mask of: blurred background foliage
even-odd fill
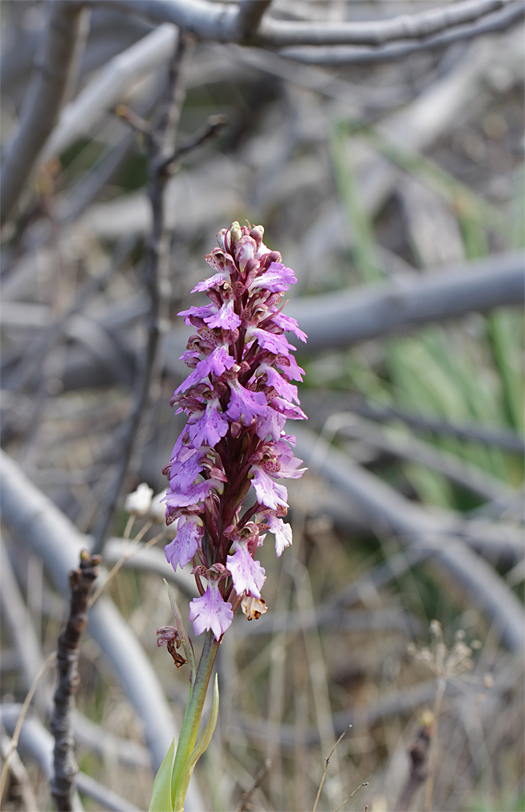
[[[238,618],[223,642],[218,663],[221,691],[220,727],[195,776],[207,809],[234,810],[268,757],[272,764],[246,808],[284,811],[312,809],[327,754],[346,725],[353,724],[331,759],[319,809],[333,810],[364,781],[345,809],[396,810],[411,770],[410,747],[421,729],[424,708],[436,709],[436,671],[415,654],[430,644],[430,621],[438,619],[449,651],[460,638],[471,647],[472,667],[438,674],[446,685],[444,702],[429,728],[437,731],[433,810],[518,810],[524,808],[521,653],[507,643],[484,607],[491,582],[481,579],[477,598],[434,555],[421,555],[384,514],[370,519],[370,506],[323,474],[321,457],[338,450],[358,477],[371,475],[398,498],[401,513],[420,507],[434,522],[439,545],[450,535],[471,539],[473,576],[479,561],[514,601],[523,600],[523,311],[520,302],[452,319],[313,352],[299,347],[298,360],[307,372],[300,396],[310,424],[298,446],[311,471],[290,489],[295,546],[276,562],[270,544],[261,550],[268,615],[255,625]],[[176,313],[188,306],[190,289],[207,273],[203,255],[215,245],[215,233],[235,219],[265,225],[267,245],[280,251],[299,279],[289,307],[330,294],[389,286],[394,298],[426,278],[486,257],[498,274],[498,256],[523,249],[523,29],[519,23],[504,31],[383,62],[345,65],[307,65],[256,49],[197,42],[187,69],[187,92],[178,129],[181,143],[215,114],[229,117],[223,133],[182,158],[167,188],[170,270],[162,285],[164,345],[125,485],[127,493],[144,480],[158,493],[164,486],[161,472],[183,423],[169,410],[169,399],[184,372],[177,360],[185,341]],[[143,140],[112,112],[117,101],[149,118],[164,80],[167,56],[124,85],[122,93],[44,164],[3,233],[3,447],[32,482],[85,534],[92,533],[114,474],[123,424],[132,404],[147,307],[140,274],[151,219],[144,193],[148,172]],[[80,768],[142,809],[147,807],[152,779],[141,724],[93,637],[83,641],[77,705],[85,722],[75,730]],[[178,721],[183,713],[187,678],[155,644],[155,628],[169,622],[170,611],[159,573],[139,563],[118,573],[107,590],[152,661]],[[42,2],[2,0],[2,134],[6,142],[17,123],[46,9]],[[54,648],[66,611],[40,560],[6,523],[5,539],[14,578],[28,614],[19,619],[19,635],[29,622],[45,656]],[[75,94],[81,93],[154,26],[137,16],[99,7],[92,14]],[[377,19],[434,7],[423,0],[275,1],[272,12],[286,19]],[[6,622],[2,627],[2,697],[7,705],[23,701],[27,689],[19,641]],[[41,767],[21,753],[40,810],[52,808]],[[12,774],[2,809],[24,809],[19,782]],[[101,736],[101,729],[135,743],[127,755]],[[184,580],[174,583],[184,613],[192,586]],[[121,509],[111,532],[120,539],[128,518]],[[410,800],[410,809],[423,809],[424,788]],[[104,808],[82,793],[85,809]]]

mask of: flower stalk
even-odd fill
[[[184,812],[184,801],[193,767],[188,764],[195,747],[200,720],[219,644],[213,633],[209,631],[206,635],[193,689],[190,692],[177,747],[172,776],[172,791],[174,795],[174,812]]]

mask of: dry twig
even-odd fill
[[[313,812],[316,812],[319,800],[321,793],[326,777],[330,760],[337,747],[344,737],[352,725],[348,725],[348,726],[339,737],[337,741],[334,745],[329,754],[325,759],[325,765],[323,773],[315,801]]]
[[[73,795],[75,787],[75,777],[78,771],[73,750],[72,717],[74,706],[74,696],[80,680],[77,668],[81,637],[87,625],[88,602],[94,582],[99,573],[100,555],[91,557],[85,549],[80,554],[79,568],[71,571],[69,577],[71,596],[69,617],[65,628],[59,637],[57,653],[58,673],[58,683],[54,699],[54,712],[51,722],[51,729],[55,738],[54,757],[54,774],[51,786],[53,796],[59,812],[73,812]]]

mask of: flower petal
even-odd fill
[[[202,596],[191,601],[190,605],[189,618],[193,623],[195,635],[199,635],[206,630],[211,630],[218,641],[232,623],[233,615],[231,604],[223,599],[216,581],[210,581],[206,591]]]
[[[244,592],[248,593],[257,598],[261,598],[260,591],[266,578],[265,571],[259,562],[254,560],[247,547],[246,543],[237,542],[234,554],[227,556],[227,568],[231,574],[234,588],[238,595],[242,595]]]
[[[202,521],[197,517],[183,517],[179,519],[177,527],[177,533],[174,539],[164,548],[166,559],[172,566],[175,571],[178,566],[182,568],[191,561],[198,549],[203,535],[204,529]]]

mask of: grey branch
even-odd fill
[[[53,738],[36,718],[25,718],[22,728],[19,745],[21,752],[37,761],[47,778],[51,780],[53,773]],[[84,773],[79,772],[76,781],[80,790],[103,806],[103,808],[115,812],[140,812],[138,807]],[[22,705],[1,704],[0,709],[1,719],[7,730],[13,733]]]
[[[24,765],[17,752],[10,752],[11,739],[3,732],[3,724],[0,727],[0,752],[5,763],[6,759],[10,756],[9,769],[17,785],[24,808],[28,810],[37,810],[37,803],[32,788],[30,780]]]
[[[141,546],[137,552],[127,559],[123,565],[124,569],[132,569],[154,573],[172,584],[190,600],[198,596],[194,578],[185,570],[174,571],[173,567],[167,562],[164,552],[157,547],[147,548]],[[104,550],[104,560],[109,565],[113,565],[120,561],[129,549],[129,542],[118,538],[110,538],[106,544]]]
[[[410,715],[416,708],[432,704],[436,691],[436,679],[431,679],[398,691],[390,691],[353,710],[346,710],[335,713],[333,717],[335,735],[339,735],[351,724],[355,730],[360,729],[370,730],[373,726],[390,718]],[[289,750],[297,747],[298,739],[297,728],[289,724],[277,725],[261,718],[257,719],[240,715],[230,727],[243,731],[256,741],[263,742],[266,747],[268,740],[278,741],[284,749]],[[498,669],[495,685],[491,693],[494,703],[499,704],[503,698],[521,679],[521,673],[518,678],[515,669],[511,663]],[[445,695],[452,700],[457,697],[460,702],[465,700],[465,687],[458,682],[447,681]],[[307,728],[302,733],[300,744],[309,747],[318,745],[320,737],[318,728]],[[488,717],[488,699],[481,703],[479,713],[483,715],[486,708]]]
[[[68,86],[70,71],[74,66],[75,48],[81,27],[82,6],[62,0],[54,0],[46,33],[42,57],[25,100],[18,131],[12,142],[7,148],[0,178],[1,187],[0,200],[0,224],[4,223],[10,215],[34,169],[50,134],[56,125]]]
[[[76,741],[82,746],[104,758],[109,753],[121,764],[141,769],[148,769],[150,761],[147,749],[138,742],[113,734],[75,710],[73,717],[73,728]]]
[[[379,699],[368,702],[354,711],[343,711],[333,714],[335,736],[341,733],[351,724],[355,728],[371,729],[375,724],[395,716],[404,716],[412,713],[414,709],[432,703],[436,689],[436,683],[433,678],[408,688],[381,694]],[[256,741],[266,742],[270,740],[277,740],[284,749],[297,747],[297,730],[290,724],[276,725],[262,719],[254,719],[244,716],[239,716],[232,725],[232,729],[238,729],[246,733]],[[319,729],[309,728],[302,731],[301,744],[310,747],[319,745]],[[461,686],[447,682],[446,695],[452,697],[461,692]]]
[[[22,681],[25,689],[29,690],[43,662],[39,640],[28,609],[24,600],[14,573],[6,547],[2,539],[0,539],[0,603],[3,626],[7,631],[17,653],[22,674]],[[41,681],[35,692],[36,702],[39,710],[44,710],[47,704],[47,691]]]
[[[426,323],[440,322],[459,317],[471,312],[486,312],[496,307],[523,303],[525,296],[525,259],[521,253],[511,253],[492,257],[445,270],[425,273],[418,281],[405,285],[389,283],[309,297],[289,303],[287,312],[297,319],[308,336],[308,343],[304,345],[292,336],[290,340],[307,356],[331,348],[345,348],[367,340],[404,331]],[[185,369],[182,363],[176,361],[185,348],[189,330],[177,329],[166,336],[163,354],[168,371],[175,374]]]
[[[127,422],[116,468],[115,477],[102,510],[101,518],[95,530],[95,538],[92,552],[102,552],[107,534],[128,469],[140,424],[149,399],[151,382],[155,373],[160,332],[161,300],[161,285],[168,277],[169,232],[166,223],[165,210],[166,198],[165,191],[169,175],[165,169],[166,159],[173,154],[175,138],[185,93],[185,64],[190,42],[185,32],[180,32],[170,64],[168,81],[165,94],[161,99],[146,137],[148,160],[148,194],[152,215],[152,227],[145,254],[143,273],[144,287],[149,300],[149,309],[146,321],[147,339],[135,385],[135,401]]]
[[[294,47],[282,49],[279,53],[282,57],[306,64],[321,65],[372,64],[392,60],[398,60],[418,51],[444,48],[455,42],[471,39],[507,29],[525,16],[525,6],[522,0],[516,0],[511,5],[488,15],[471,24],[462,25],[439,33],[421,40],[413,40],[390,43],[381,47],[365,46]]]
[[[308,353],[335,347],[347,347],[359,342],[405,330],[421,324],[444,321],[462,316],[470,312],[485,312],[502,305],[521,305],[525,297],[525,259],[522,253],[489,257],[491,258],[434,273],[426,273],[419,281],[405,285],[386,284],[318,296],[291,303],[287,311],[299,321],[308,336]]]
[[[238,24],[239,31],[242,38],[249,38],[257,32],[264,14],[271,4],[272,0],[241,0],[239,5]]]
[[[177,43],[177,32],[171,25],[163,25],[153,31],[126,50],[114,57],[62,112],[58,124],[44,150],[44,157],[60,153],[80,137],[93,130],[94,126],[103,119],[122,98],[133,83],[152,73],[167,62]]]
[[[442,510],[432,514],[434,535],[445,539],[451,536],[458,537],[473,550],[491,562],[503,561],[510,567],[525,556],[522,529],[510,523],[464,518],[452,511]],[[292,509],[296,509],[310,517],[321,516],[328,516],[342,532],[367,534],[374,530],[369,515],[364,508],[360,499],[352,496],[342,488],[333,484],[329,486],[319,482],[312,483],[309,477],[302,480],[300,486],[292,480],[288,485]],[[413,514],[419,513],[420,507],[410,501],[409,506],[414,508]],[[424,523],[430,521],[430,515],[424,512]]]
[[[101,649],[141,721],[154,769],[158,769],[176,732],[170,708],[156,674],[139,642],[112,602],[103,596],[91,609],[89,615],[88,630]],[[0,505],[4,520],[35,555],[41,558],[52,583],[64,596],[68,595],[68,571],[75,567],[82,548],[89,547],[90,542],[24,474],[13,460],[0,450]],[[196,789],[190,785],[190,793],[187,798],[187,812],[197,812],[203,808],[202,801]]]
[[[237,6],[200,0],[85,0],[86,5],[93,7],[99,5],[136,13],[152,22],[171,22],[191,32],[199,39],[223,42],[234,42],[272,49],[300,45],[368,45],[379,46],[387,42],[425,38],[456,26],[475,21],[508,5],[513,0],[466,0],[444,8],[433,9],[410,15],[403,15],[385,20],[365,22],[293,22],[273,19],[269,14],[264,17],[255,33],[251,27],[246,28],[246,19],[250,17],[245,5]]]
[[[502,480],[476,466],[463,461],[455,455],[442,449],[438,449],[416,438],[400,434],[387,434],[370,422],[347,412],[333,414],[325,426],[327,431],[331,428],[342,436],[361,441],[387,454],[417,463],[444,476],[452,482],[486,500],[509,499],[513,493]]]
[[[420,548],[432,551],[434,566],[445,570],[462,591],[489,620],[505,645],[515,651],[521,651],[524,647],[523,607],[518,599],[494,569],[471,551],[461,539],[450,529],[449,533],[437,526],[432,516],[423,507],[413,504],[373,474],[353,463],[347,455],[331,447],[322,439],[303,429],[296,429],[298,456],[304,459],[309,468],[346,493],[353,500],[357,501],[370,522],[370,528],[380,535],[384,533],[395,534],[401,543],[416,549]]]

